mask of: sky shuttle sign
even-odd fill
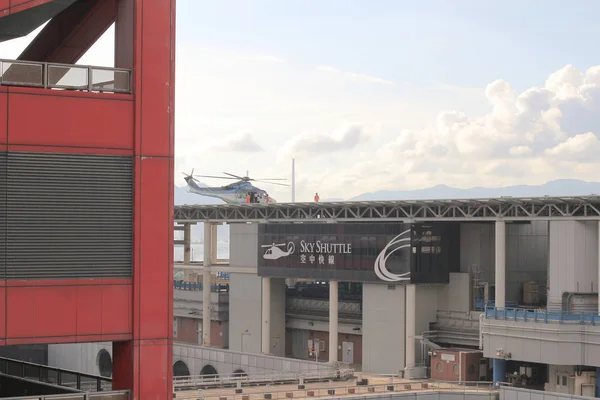
[[[319,241],[312,243],[301,240],[298,249],[300,264],[323,265],[335,266],[335,261],[336,255],[352,253],[352,245],[349,243],[327,243]],[[295,252],[296,246],[293,241],[288,241],[287,243],[264,245],[260,246],[266,249],[263,255],[263,259],[268,260],[275,260],[292,255]]]
[[[258,274],[262,276],[324,280],[334,279],[342,281],[393,283],[442,283],[448,281],[449,261],[445,258],[450,252],[442,251],[439,234],[433,228],[395,222],[391,223],[294,224],[259,224]],[[454,231],[452,237],[460,237]]]

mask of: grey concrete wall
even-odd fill
[[[199,375],[202,369],[207,365],[212,365],[217,371],[219,375],[230,375],[240,368],[249,375],[288,372],[299,372],[332,371],[333,367],[326,363],[318,363],[307,360],[297,360],[280,357],[257,354],[249,354],[228,350],[208,348],[198,346],[176,343],[173,349],[173,363],[181,360],[187,365],[192,375]]]
[[[390,285],[395,290],[390,290],[386,284],[370,284],[364,283],[363,288],[363,361],[362,368],[363,372],[397,374],[405,367],[405,287],[401,285]]]
[[[230,225],[230,265],[233,267],[244,267],[255,268],[257,267],[258,255],[257,251],[258,247],[258,224],[235,223]]]
[[[594,221],[550,221],[550,228],[549,289],[549,309],[561,309],[563,292],[577,292],[598,293],[598,223]]]
[[[255,275],[248,274],[230,273],[229,310],[229,347],[231,350],[240,351],[251,353],[261,353],[261,342],[262,278]],[[243,339],[243,349],[241,348],[242,344]]]
[[[247,352],[261,354],[262,315],[262,277],[250,274],[230,273],[229,308],[229,345],[231,350]],[[285,356],[285,280],[271,278],[271,329],[270,333],[271,347],[271,355]],[[243,350],[242,346],[242,335],[243,337]]]
[[[439,295],[441,285],[416,285],[416,310],[415,314],[416,318],[416,335],[418,335],[425,331],[430,330],[430,323],[434,323],[436,321],[436,317],[438,305],[438,293]],[[415,346],[416,352],[415,352],[417,364],[426,361],[421,359],[422,354],[420,350],[421,346],[419,340],[416,340]]]
[[[281,278],[271,278],[271,300],[270,333],[271,337],[270,342],[271,348],[270,353],[273,355],[283,357],[285,356],[285,342],[286,308],[286,294],[285,279]]]
[[[499,400],[588,400],[597,399],[594,397],[579,396],[560,393],[526,389],[520,388],[501,386],[499,392]]]
[[[557,365],[582,365],[600,367],[600,326],[582,325],[575,323],[567,324],[484,319],[482,324],[483,334],[483,348],[485,357],[496,358],[496,349],[503,349],[505,353],[511,353],[511,359],[514,360]]]
[[[471,285],[469,275],[469,273],[450,273],[449,280],[449,284],[445,285],[440,285],[438,289],[437,306],[437,310],[460,312],[468,313],[471,308],[470,297],[471,299]]]
[[[327,364],[314,362],[306,360],[296,360],[279,357],[256,354],[245,354],[230,350],[206,348],[200,346],[180,343],[173,343],[173,364],[180,360],[187,365],[191,375],[199,375],[203,367],[209,364],[216,368],[219,374],[231,375],[236,369],[242,369],[249,374],[260,374],[287,371],[297,372],[314,371],[330,371],[333,367]],[[48,365],[60,368],[92,374],[99,375],[97,356],[100,350],[104,349],[112,355],[112,342],[100,343],[56,344],[49,345],[49,352]]]
[[[98,364],[98,353],[103,349],[107,351],[112,356],[112,342],[98,342],[94,343],[82,343],[60,344],[52,344],[48,345],[48,365],[54,367],[76,371],[89,374],[100,375]]]
[[[197,318],[202,318],[203,310],[202,300],[203,296],[202,290],[195,291],[191,291],[176,289],[173,291],[174,295],[173,307],[175,316],[180,316],[187,317],[191,311],[195,312]],[[228,319],[229,305],[229,293],[211,293],[211,319],[214,321],[225,321]]]
[[[544,295],[547,278],[548,262],[548,221],[536,221],[529,224],[520,224],[506,223],[506,300],[522,302],[523,283],[530,281],[537,281]],[[478,265],[481,271],[479,280],[495,283],[495,223],[463,223],[461,227],[461,272],[469,272],[473,265]]]

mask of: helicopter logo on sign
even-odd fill
[[[285,243],[280,244],[262,245],[263,248],[267,248],[263,256],[264,259],[272,260],[276,260],[280,258],[289,256],[289,255],[293,254],[294,250],[295,250],[295,246],[293,242],[287,242],[287,251],[281,249],[280,247],[285,246]]]
[[[402,249],[411,247],[409,234],[411,231],[410,229],[403,232],[392,239],[378,255],[374,264],[374,271],[377,277],[384,281],[391,282],[405,281],[410,280],[410,271],[402,274],[395,274],[387,270],[386,263],[388,258],[395,252]],[[386,253],[391,247],[397,245],[399,245],[394,248],[386,254]],[[400,243],[402,242],[409,242],[407,243]]]

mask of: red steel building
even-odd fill
[[[172,306],[174,123],[175,28],[175,0],[0,0],[0,41],[25,36],[49,20],[41,32],[15,61],[2,60],[0,71],[0,284],[0,345],[113,341],[113,389],[131,389],[133,399],[172,399]],[[114,22],[115,28],[115,69],[73,66]]]

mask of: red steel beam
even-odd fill
[[[80,0],[68,7],[51,20],[21,54],[18,59],[22,60],[52,62],[70,64],[75,64],[116,20],[117,9],[115,0]]]

